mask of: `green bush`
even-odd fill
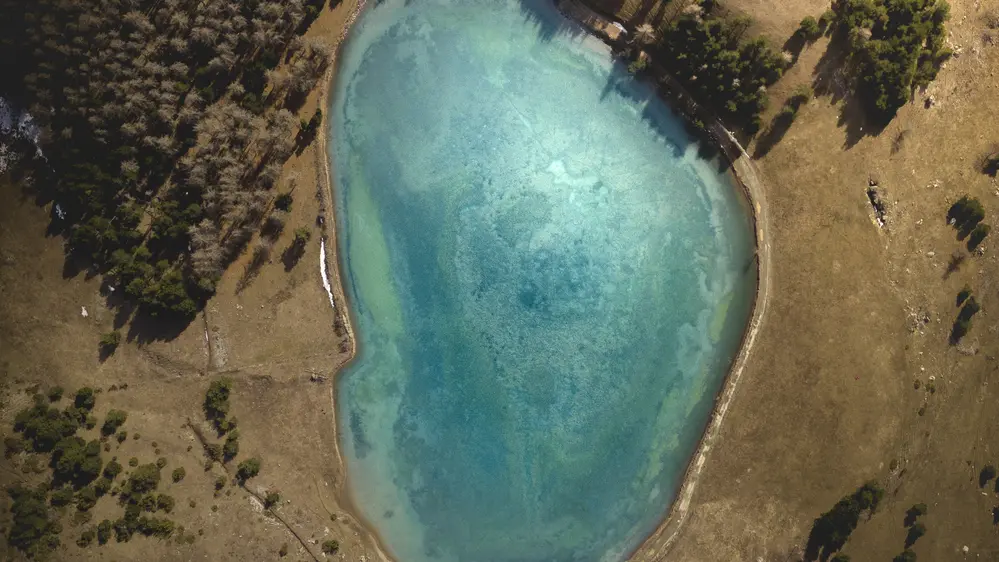
[[[335,540],[331,539],[323,542],[322,545],[322,550],[324,554],[329,555],[334,555],[338,553],[339,547],[339,543]]]
[[[291,193],[280,193],[275,199],[275,207],[278,209],[286,212],[290,211],[293,200]]]
[[[41,404],[37,404],[33,407],[21,411],[15,416],[14,429],[22,433],[27,442],[31,445],[30,449],[35,452],[50,452],[62,438],[73,436],[79,427],[80,421],[77,411],[68,409],[64,412]]]
[[[116,433],[116,439],[119,443],[123,443],[126,440],[128,435],[127,431],[123,430],[120,431]]]
[[[83,387],[76,392],[74,399],[74,407],[85,410],[88,412],[95,406],[96,400],[96,396],[94,390],[89,387]]]
[[[119,345],[121,340],[121,333],[117,330],[105,333],[101,336],[99,345],[101,352],[108,355],[113,354]]]
[[[122,465],[113,458],[104,468],[103,474],[108,480],[113,480],[121,473],[123,469]]]
[[[915,553],[911,550],[907,548],[900,554],[893,558],[893,562],[916,562],[917,558]]]
[[[160,479],[160,468],[154,464],[144,464],[136,468],[129,477],[126,483],[123,493],[135,497],[155,490],[159,483]]]
[[[76,495],[76,499],[77,509],[80,511],[87,511],[96,505],[98,497],[94,487],[89,486],[80,490]]]
[[[251,458],[240,463],[237,468],[237,479],[242,483],[258,474],[261,467],[260,459],[255,458]]]
[[[50,519],[48,507],[46,505],[46,493],[38,489],[25,488],[18,483],[6,490],[12,501],[10,508],[11,522],[7,535],[7,542],[30,557],[41,557],[58,547],[60,542],[58,536],[61,530],[59,523]]]
[[[211,382],[204,401],[204,409],[207,420],[212,421],[219,429],[221,422],[224,421],[229,412],[230,407],[229,398],[231,391],[232,383],[231,379],[225,378],[221,378]]]
[[[107,519],[103,519],[98,526],[97,531],[97,537],[99,544],[103,545],[107,543],[110,539],[112,531],[113,526],[111,521]]]
[[[127,413],[121,410],[113,409],[108,411],[104,424],[101,429],[102,435],[109,436],[116,433],[120,427],[120,426],[124,424],[127,418]]]
[[[226,477],[221,475],[217,477],[215,481],[214,486],[216,490],[220,490],[225,487],[226,483]]]
[[[802,38],[808,41],[814,41],[821,37],[823,30],[813,16],[808,16],[801,20],[799,28],[797,32]]]
[[[49,389],[47,393],[48,398],[50,402],[56,402],[60,400],[65,390],[60,386],[54,386]]]
[[[851,559],[850,556],[844,553],[838,553],[830,559],[830,562],[850,562]]]
[[[26,449],[26,443],[22,438],[12,436],[4,438],[5,456],[7,458],[19,454]]]
[[[275,491],[268,491],[265,497],[264,504],[265,508],[270,509],[279,503],[281,498],[279,493]]]
[[[50,502],[52,506],[59,507],[67,505],[73,501],[74,495],[72,488],[68,486],[64,486],[53,491],[50,498]]]
[[[92,543],[96,536],[96,532],[92,529],[88,529],[83,531],[80,536],[76,543],[79,547],[84,548],[88,547]]]
[[[156,466],[161,469],[165,467],[167,464],[167,459],[164,457],[159,457],[156,462]]]
[[[53,477],[56,482],[68,482],[77,487],[81,487],[93,481],[100,475],[102,463],[100,455],[100,443],[96,440],[87,442],[76,436],[61,439],[53,449],[50,465],[53,469]]]
[[[172,481],[175,483],[179,482],[183,480],[186,474],[186,470],[182,467],[177,467],[172,472]]]
[[[166,513],[170,513],[175,506],[175,502],[174,498],[168,495],[164,494],[159,494],[156,499],[156,508]]]
[[[239,444],[238,440],[239,436],[238,431],[235,430],[230,432],[226,439],[223,449],[223,457],[225,461],[229,461],[236,457],[239,451]]]

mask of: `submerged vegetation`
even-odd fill
[[[234,260],[270,214],[282,165],[292,153],[299,121],[295,114],[327,65],[332,51],[326,44],[298,37],[318,14],[326,0],[233,1],[170,0],[146,4],[120,0],[98,2],[0,0],[4,21],[0,42],[0,69],[5,77],[0,94],[30,111],[41,131],[40,144],[45,157],[18,170],[23,184],[32,186],[41,202],[53,202],[52,230],[65,235],[68,260],[99,273],[144,314],[176,320],[190,319],[212,293],[223,270]],[[102,352],[110,355],[120,340],[116,334],[101,340]],[[319,113],[303,126],[311,137],[322,119]]]

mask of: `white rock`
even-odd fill
[[[85,318],[89,316],[87,309],[85,307],[81,306],[81,316]]]

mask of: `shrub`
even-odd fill
[[[236,457],[239,451],[239,444],[238,440],[239,436],[238,431],[234,431],[230,432],[226,439],[223,449],[223,457],[225,461],[229,461]]]
[[[103,476],[110,480],[113,480],[121,473],[123,469],[122,465],[115,460],[117,459],[113,459],[104,467]]]
[[[111,490],[112,486],[112,481],[106,477],[102,477],[95,481],[94,486],[95,493],[100,497],[105,495]]]
[[[76,497],[77,509],[81,511],[87,511],[96,505],[98,497],[94,488],[89,486],[77,492]]]
[[[84,548],[88,547],[93,541],[96,535],[95,531],[93,529],[89,529],[84,531],[76,542],[79,547]]]
[[[969,198],[966,194],[948,209],[947,219],[958,231],[959,239],[963,239],[973,232],[973,231],[985,217],[985,212],[983,206],[977,198]]]
[[[117,330],[105,333],[101,336],[99,345],[102,353],[106,355],[113,354],[119,345],[121,340],[121,333]]]
[[[183,467],[177,467],[172,472],[172,481],[175,483],[182,481],[187,473]]]
[[[311,238],[311,230],[307,227],[301,227],[296,229],[294,233],[294,243],[297,245],[304,246]]]
[[[113,409],[108,411],[103,427],[102,425],[101,433],[106,436],[109,436],[116,433],[120,426],[124,424],[127,418],[127,413],[121,410]]]
[[[902,553],[893,558],[893,562],[916,562],[917,558],[915,553],[911,549],[906,548]]]
[[[986,238],[990,232],[991,228],[988,224],[980,223],[972,230],[967,242],[967,248],[969,252],[974,251],[979,245]]]
[[[107,543],[110,539],[113,525],[111,521],[107,519],[103,519],[100,523],[97,528],[97,537],[99,544],[103,545]]]
[[[272,508],[280,502],[280,494],[275,491],[269,491],[265,497],[264,504],[265,508],[270,509]]]
[[[8,488],[7,492],[13,501],[10,507],[11,522],[7,536],[7,543],[31,557],[42,557],[59,545],[58,535],[62,528],[57,522],[49,520],[49,511],[45,503],[45,491],[37,489],[26,488],[18,484]]]
[[[128,434],[127,431],[122,430],[117,433],[116,438],[119,443],[123,443],[127,438]]]
[[[144,464],[136,468],[129,477],[126,483],[124,493],[134,497],[155,490],[159,483],[160,479],[160,468],[154,464]]]
[[[14,436],[4,438],[5,457],[9,458],[22,452],[26,449],[26,444],[24,440],[18,437],[12,437]]]
[[[280,548],[278,553],[280,557],[283,557],[287,555],[289,550],[288,545],[287,543],[283,543],[281,547]]]
[[[210,443],[205,446],[205,450],[206,454],[210,460],[215,461],[220,461],[223,457],[223,446],[215,443]]]
[[[159,494],[156,499],[156,507],[160,510],[166,513],[170,513],[173,509],[175,505],[175,501],[173,497],[165,494]]]
[[[167,459],[163,457],[159,457],[156,462],[156,466],[161,469],[165,467],[167,464]]]
[[[138,466],[138,459],[135,457],[131,457],[128,462],[128,463],[130,467],[134,467]]]
[[[64,486],[53,491],[50,498],[50,502],[52,506],[59,507],[67,505],[73,501],[74,495],[72,488],[68,486]]]
[[[838,553],[830,559],[830,562],[850,562],[851,559],[850,556],[844,553]]]
[[[221,475],[217,477],[215,481],[214,486],[216,490],[220,490],[224,488],[226,484],[226,477]]]
[[[289,212],[292,204],[293,200],[291,193],[280,193],[275,199],[275,207],[282,211]]]
[[[96,401],[96,397],[93,389],[89,387],[84,387],[78,390],[74,398],[74,406],[87,411],[88,413],[95,405]]]
[[[50,464],[53,469],[53,477],[56,482],[69,482],[78,487],[88,484],[97,478],[101,472],[100,443],[95,440],[87,442],[77,436],[65,438],[59,441],[53,450]]]
[[[231,379],[225,378],[221,378],[211,382],[204,401],[204,409],[207,419],[215,423],[217,428],[222,420],[227,416],[230,408],[229,399],[232,383]]]
[[[828,9],[821,15],[818,21],[819,27],[824,31],[834,22],[836,18],[836,14],[832,9]]]
[[[799,28],[797,32],[802,38],[808,41],[813,41],[818,39],[822,34],[822,29],[814,17],[808,16],[801,20]]]
[[[323,542],[322,545],[322,552],[327,555],[334,555],[338,553],[339,547],[339,543],[335,540],[331,539]]]
[[[49,389],[47,393],[48,399],[51,402],[56,402],[60,400],[65,390],[60,386],[54,386]]]
[[[258,474],[261,466],[260,460],[257,458],[251,458],[240,463],[237,468],[237,479],[242,483]]]

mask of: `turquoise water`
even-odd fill
[[[540,562],[621,560],[651,532],[668,510],[745,327],[755,287],[751,223],[737,191],[715,163],[702,160],[674,114],[613,63],[606,46],[580,33],[544,0],[384,0],[369,7],[353,31],[340,63],[331,115],[340,251],[361,353],[338,381],[338,403],[351,495],[394,556],[403,562]]]

